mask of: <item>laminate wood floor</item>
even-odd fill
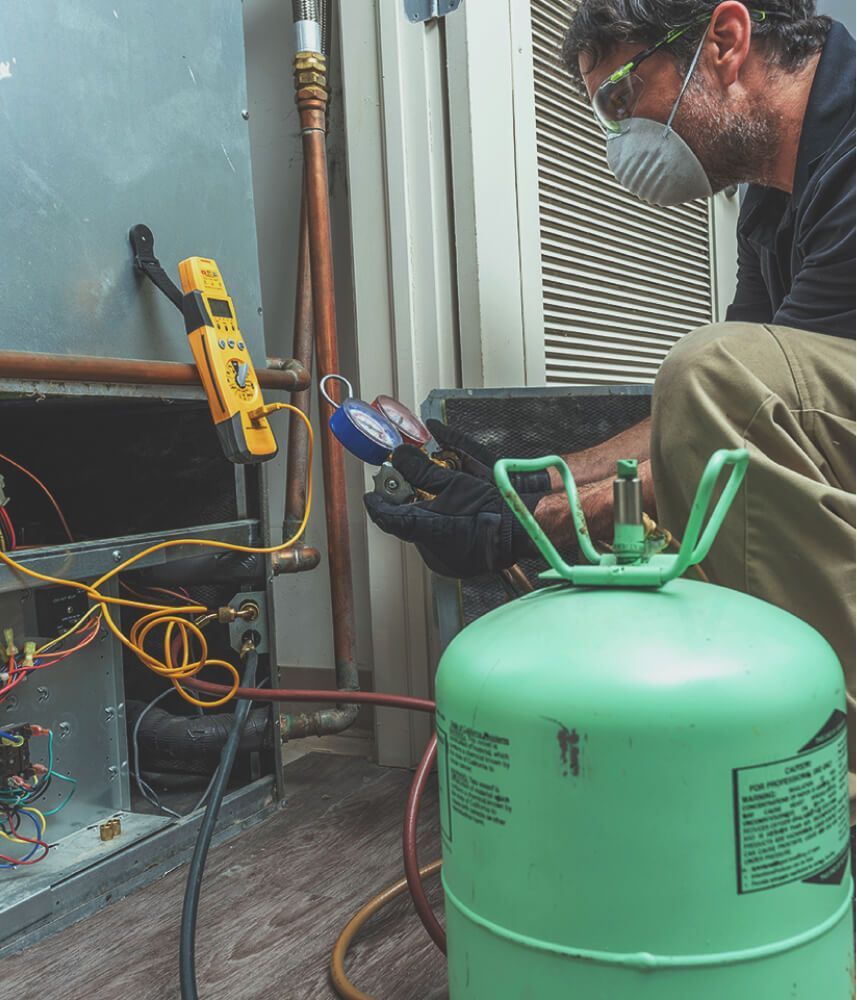
[[[283,810],[239,838],[212,850],[206,870],[197,943],[200,1000],[327,1000],[336,996],[328,981],[328,960],[335,938],[352,914],[375,892],[401,876],[400,823],[411,773],[382,767],[358,759],[313,752],[286,767],[290,795]],[[0,962],[0,996],[9,1000],[171,1000],[178,997],[178,933],[185,874],[184,866],[22,953]],[[354,983],[377,1000],[442,1000],[447,997],[445,961],[425,934],[406,894],[376,916],[353,947],[348,971]],[[439,855],[436,785],[432,782],[425,801],[420,859],[424,863]],[[443,898],[436,878],[428,894],[438,909]]]

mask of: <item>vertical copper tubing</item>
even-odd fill
[[[299,239],[293,341],[293,356],[308,372],[312,372],[313,343],[313,320],[308,227],[305,194],[302,189],[299,231]],[[308,437],[304,423],[296,414],[291,414],[289,424],[285,505],[283,533],[285,538],[291,537],[297,529],[303,517],[306,505],[306,494],[308,466]],[[308,415],[310,406],[310,389],[292,395],[291,403]]]
[[[328,183],[325,122],[327,101],[323,57],[300,52],[294,61],[304,158],[304,177],[316,356],[319,376],[339,372]],[[323,400],[320,404],[323,429],[321,436],[335,665],[338,688],[357,691],[358,680],[355,650],[355,624],[351,556],[347,508],[344,451],[328,427],[329,407]],[[342,705],[316,714],[325,716],[324,726],[333,726],[332,714],[338,713],[337,730],[349,726],[356,716],[355,705]]]

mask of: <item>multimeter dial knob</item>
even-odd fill
[[[239,359],[230,359],[226,365],[226,381],[232,391],[245,402],[251,401],[256,393],[256,384],[247,362]]]

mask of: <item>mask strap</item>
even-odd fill
[[[707,36],[707,29],[703,34],[700,40],[681,88],[665,126],[665,132],[670,131],[675,116],[682,98],[689,84],[690,80],[699,60],[704,42]]]

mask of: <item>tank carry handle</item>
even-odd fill
[[[711,455],[700,480],[678,554],[649,553],[643,544],[638,544],[636,557],[623,559],[617,552],[633,550],[627,541],[629,525],[616,523],[617,545],[612,553],[600,554],[593,544],[579,500],[576,484],[569,468],[559,456],[553,455],[532,459],[501,459],[494,465],[494,478],[504,498],[551,568],[540,576],[547,580],[563,580],[577,585],[659,587],[680,576],[691,566],[700,562],[706,557],[743,480],[749,461],[747,449],[720,450]],[[564,560],[511,485],[509,473],[546,470],[552,466],[558,471],[563,481],[574,523],[580,552],[590,564],[570,565]],[[706,521],[715,489],[723,471],[728,466],[731,471],[721,494]],[[629,484],[629,467],[632,475],[636,475],[635,463],[619,462],[619,481],[624,486]],[[640,522],[639,538],[641,543],[645,532]],[[639,479],[630,480],[639,489]]]

